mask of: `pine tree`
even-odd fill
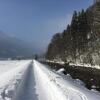
[[[71,27],[72,41],[72,56],[74,57],[71,57],[75,59],[76,62],[77,51],[78,45],[78,41],[77,39],[78,35],[77,37],[78,33],[77,35],[78,31],[78,15],[76,11],[75,10],[72,18]]]
[[[88,34],[90,31],[90,27],[87,20],[87,18],[86,13],[83,9],[82,12],[80,12],[78,19],[78,35],[79,39],[78,37],[79,43],[78,41],[79,45],[78,43],[79,49],[78,47],[79,51],[84,52],[86,50],[87,46],[88,39],[87,38]]]

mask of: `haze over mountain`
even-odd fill
[[[28,43],[19,39],[15,37],[12,37],[8,35],[7,34],[2,32],[1,30],[0,32],[0,58],[12,57],[16,57],[20,56],[25,57],[31,57],[34,53],[38,53],[40,51]]]
[[[46,51],[46,49],[52,37],[53,34],[54,36],[54,33],[61,32],[67,27],[65,26],[71,22],[71,18],[74,10],[78,10],[79,11],[84,8],[85,9],[94,2],[92,1],[94,0],[0,0],[0,30],[1,30],[9,35],[15,36],[16,37],[22,40],[30,42],[30,44],[34,45],[40,49],[41,49],[41,53],[42,52]]]

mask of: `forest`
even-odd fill
[[[100,65],[100,61],[99,63],[100,57],[100,24],[100,2],[97,2],[85,10],[83,8],[82,11],[74,11],[71,22],[71,24],[67,25],[67,28],[61,33],[56,33],[52,38],[47,50],[46,54],[46,58],[49,60],[54,60],[58,61],[71,62],[88,63],[92,65],[96,65],[94,64]]]

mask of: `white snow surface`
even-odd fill
[[[56,72],[63,74],[63,72],[66,70],[63,68],[60,69]]]
[[[91,91],[85,88],[84,85],[82,85],[81,81],[77,79],[77,80],[72,79],[70,75],[66,75],[66,76],[57,72],[53,71],[52,70],[48,68],[48,66],[42,64],[34,60],[33,62],[30,60],[25,60],[21,61],[1,61],[0,64],[0,70],[2,70],[0,74],[0,100],[100,100],[100,93],[98,92]]]
[[[69,65],[74,66],[87,67],[93,68],[96,69],[100,69],[100,65],[95,65],[87,64],[83,63],[85,64],[77,62],[75,63],[69,63]],[[58,61],[46,60],[46,62],[56,63],[59,64],[63,65],[66,64],[62,61]]]

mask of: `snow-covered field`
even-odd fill
[[[0,100],[10,100],[10,98],[13,98],[16,92],[16,90],[19,85],[21,81],[22,79],[23,81],[22,77],[27,69],[30,63],[30,61],[29,60],[25,61],[27,60],[23,61],[25,60],[21,61],[0,61]]]
[[[68,75],[66,76],[61,74],[60,71],[58,72],[53,71],[46,66],[34,60],[33,62],[30,60],[25,60],[21,61],[0,61],[0,100],[100,100],[100,93],[91,91],[85,88],[83,83],[78,80],[76,80],[72,79],[70,75]]]

